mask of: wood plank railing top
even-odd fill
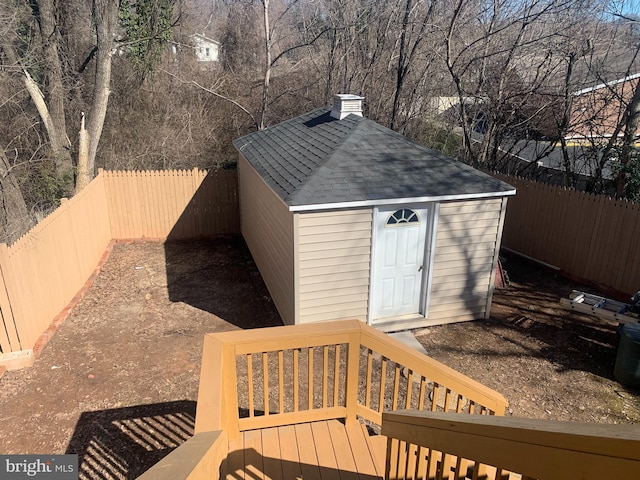
[[[536,478],[550,480],[574,478],[587,479],[622,478],[637,478],[640,474],[640,428],[634,425],[604,425],[508,417],[456,415],[439,412],[418,412],[409,410],[383,413],[382,433],[390,439],[387,462],[388,478],[449,478],[463,479],[472,478],[496,479],[501,478]]]

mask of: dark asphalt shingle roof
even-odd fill
[[[324,204],[459,195],[476,195],[513,192],[514,187],[432,150],[417,144],[403,136],[370,120],[352,114],[341,120],[332,118],[328,107],[313,111],[263,130],[241,137],[233,142],[235,146],[272,189],[290,206],[320,205]]]

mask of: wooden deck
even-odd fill
[[[502,417],[508,404],[502,395],[360,322],[346,321],[218,333],[205,336],[195,432],[194,436],[144,474],[139,480],[300,479],[340,480],[415,479],[504,480],[545,478],[549,480],[621,478],[637,478],[640,470],[640,437],[637,426],[574,424],[544,420]],[[360,419],[380,427],[383,435],[370,436]]]
[[[230,442],[226,468],[228,480],[249,479],[291,480],[295,479],[314,480],[378,480],[384,477],[386,446],[386,437],[378,435],[370,436],[364,424],[356,423],[346,425],[337,419],[254,430],[243,431],[241,440]]]

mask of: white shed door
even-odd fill
[[[376,228],[374,257],[373,289],[371,302],[373,323],[379,319],[420,313],[423,278],[425,278],[425,241],[429,216],[427,208],[395,208],[380,208],[376,217],[375,229]]]

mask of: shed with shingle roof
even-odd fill
[[[516,193],[512,186],[425,147],[358,114],[361,97],[338,94],[333,107],[321,108],[233,141],[240,154],[238,163],[242,233],[285,324],[295,324],[355,317],[388,331],[488,317],[507,197]]]

